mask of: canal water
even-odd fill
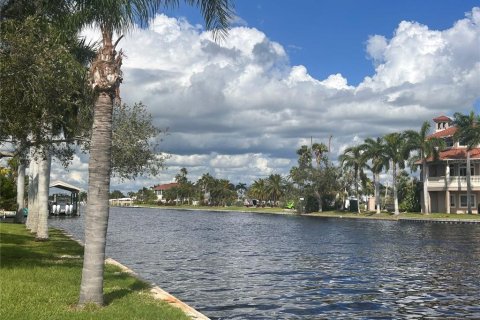
[[[145,279],[156,284],[213,319],[438,319],[453,318],[480,319],[480,225],[423,224],[403,222],[338,219],[232,212],[182,211],[140,208],[115,208],[111,208],[108,234],[107,255],[121,262],[137,272]],[[51,226],[60,227],[83,240],[83,217],[78,218],[50,219]]]

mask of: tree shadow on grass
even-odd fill
[[[36,242],[33,234],[25,234],[28,232],[24,229],[12,230],[5,228],[1,230],[0,238],[1,242],[0,259],[0,268],[17,268],[48,267],[62,265],[68,267],[72,267],[82,263],[77,259],[66,259],[61,256],[78,257],[83,256],[83,248],[78,244],[68,239],[58,230],[51,230],[49,241]]]
[[[32,266],[37,264],[35,263],[42,260],[46,257],[42,254],[36,253],[28,249],[23,248],[19,246],[2,246],[1,253],[1,259],[0,266],[3,268],[8,268],[24,266]]]
[[[27,242],[32,240],[32,237],[28,235],[22,235],[7,233],[1,232],[0,235],[1,243],[4,244],[10,244],[21,245],[27,243]]]
[[[69,268],[74,272],[77,270],[81,270],[83,258],[83,247],[77,243],[65,237],[61,230],[49,229],[49,240],[44,242],[35,242],[32,234],[26,234],[25,229],[8,231],[7,228],[3,228],[1,234],[0,268],[23,268],[27,269],[35,267],[46,267]],[[105,289],[104,299],[105,305],[109,305],[114,301],[125,297],[131,294],[136,294],[144,290],[151,288],[151,285],[135,277],[123,272],[117,267],[107,265],[105,271],[104,277]]]
[[[32,252],[31,250],[23,248],[20,246],[1,247],[0,264],[0,269],[14,269],[25,268],[23,269],[40,268],[60,267],[69,268],[81,268],[83,259],[75,257],[69,258],[65,258],[52,254]]]
[[[137,293],[144,290],[151,288],[151,285],[128,274],[123,272],[106,272],[104,276],[105,287],[114,287],[110,291],[104,294],[104,303],[107,307],[109,305],[114,301],[123,298],[131,294]]]

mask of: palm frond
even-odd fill
[[[478,125],[480,122],[480,116],[471,111],[469,115],[465,115],[458,112],[454,114],[454,123],[457,128],[457,130],[454,135],[454,139],[461,142],[461,144],[467,145],[467,149],[470,150],[474,148],[480,144],[480,126]]]

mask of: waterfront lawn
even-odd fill
[[[156,300],[148,294],[149,285],[120,271],[118,267],[106,265],[104,280],[105,306],[100,308],[90,304],[82,310],[75,307],[79,297],[79,291],[83,258],[83,248],[77,243],[67,237],[59,230],[49,230],[50,240],[45,242],[35,242],[34,237],[26,230],[24,225],[0,223],[0,319],[153,319],[189,319],[182,311],[163,302]]]
[[[235,206],[203,206],[183,205],[169,206],[159,205],[161,206],[155,205],[139,205],[140,207],[155,208],[165,209],[180,210],[191,210],[214,211],[221,211],[219,212],[226,211],[245,212],[268,213],[295,213],[295,211],[278,207],[257,207]]]
[[[345,211],[327,211],[323,212],[312,213],[308,215],[314,216],[327,217],[334,217],[355,218],[378,219],[383,219],[396,220],[404,218],[415,219],[429,219],[433,220],[438,219],[465,220],[480,220],[480,215],[476,214],[457,214],[435,213],[427,214],[429,215],[418,213],[400,213],[400,215],[395,215],[389,212],[381,212],[379,215],[374,212],[363,212],[359,214],[353,212]]]
[[[480,220],[480,215],[476,214],[458,214],[432,213],[427,215],[416,212],[403,212],[396,216],[392,213],[383,211],[379,215],[372,211],[370,212],[364,211],[360,214],[348,211],[332,210],[331,211],[315,212],[306,214],[310,216],[326,217],[349,218],[382,219],[395,220],[405,218],[428,219],[443,219],[460,220],[464,219],[469,220]],[[226,207],[181,205],[175,206],[155,206],[144,206],[151,208],[157,208],[177,210],[188,210],[221,211],[251,212],[260,213],[283,214],[296,214],[296,211],[277,207],[244,207],[230,206]]]

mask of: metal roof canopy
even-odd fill
[[[78,193],[80,192],[80,188],[74,186],[65,182],[57,180],[57,181],[52,182],[49,187],[51,188],[53,187],[69,191],[71,192]]]

